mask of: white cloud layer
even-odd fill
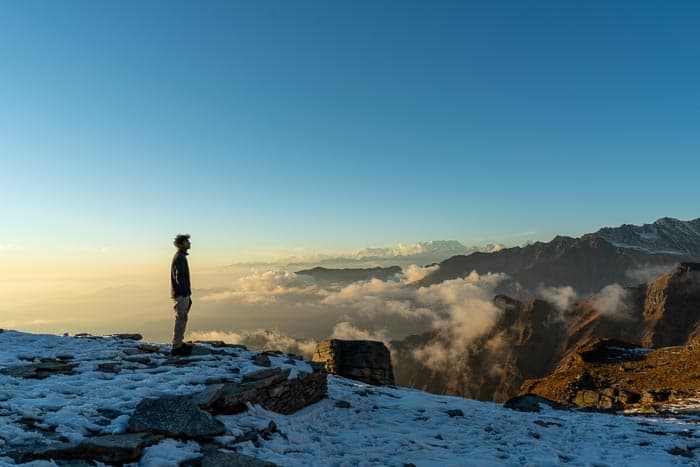
[[[239,333],[224,331],[194,331],[188,333],[188,338],[193,340],[208,341],[222,341],[226,343],[244,345],[256,350],[278,350],[287,353],[294,353],[310,357],[316,348],[317,342],[311,339],[296,339],[286,335],[278,330],[269,330],[260,329],[249,331],[243,331]]]
[[[562,313],[570,311],[578,298],[578,293],[571,286],[549,287],[541,286],[536,289],[536,294],[546,301],[552,304]]]
[[[621,320],[627,320],[632,318],[631,313],[632,311],[629,302],[630,295],[628,291],[620,285],[615,283],[605,287],[590,300],[595,309],[599,311],[601,315],[614,319]]]

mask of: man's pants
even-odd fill
[[[188,297],[176,297],[174,300],[175,322],[172,346],[175,347],[182,345],[184,337],[186,326],[188,319],[188,314],[192,304],[191,297],[187,296]]]

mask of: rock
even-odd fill
[[[446,411],[447,415],[448,415],[451,417],[463,417],[464,415],[463,411],[460,409],[451,409]]]
[[[540,412],[541,410],[540,404],[543,404],[557,410],[568,410],[567,407],[557,402],[549,400],[533,394],[527,394],[514,397],[505,402],[503,406],[506,408],[523,412]]]
[[[335,402],[335,407],[340,408],[350,408],[351,406],[351,404],[347,401],[341,400],[339,400]]]
[[[166,396],[156,399],[144,399],[138,405],[129,422],[128,428],[130,432],[139,432],[146,431],[163,434],[174,437],[203,440],[210,439],[225,432],[225,426],[206,412],[199,409],[196,403],[189,396]]]
[[[223,393],[225,388],[225,384],[213,384],[208,386],[205,390],[200,393],[193,396],[193,400],[200,408],[205,409],[210,407],[221,397]]]
[[[360,340],[346,340],[332,339],[320,342],[317,346],[312,359],[315,362],[325,363],[326,372],[361,381],[374,385],[394,385],[394,378],[390,352],[384,344],[376,341]]]
[[[112,362],[107,362],[109,363],[101,363],[97,365],[97,369],[100,371],[110,373],[118,373],[121,369],[120,365],[116,363]]]
[[[278,376],[282,376],[284,372],[281,368],[274,367],[276,368],[271,368],[257,371],[243,375],[242,383],[247,383],[262,380],[271,377]],[[286,378],[289,373],[289,369],[284,376]]]
[[[115,339],[126,340],[132,340],[139,341],[142,339],[142,335],[138,333],[120,333],[116,334],[112,334],[106,337],[110,337]]]
[[[197,463],[187,463],[181,465],[191,467],[197,466],[206,467],[278,467],[278,465],[273,463],[262,460],[249,456],[229,451],[213,450],[205,454],[205,456],[195,461]]]
[[[140,458],[144,449],[148,446],[155,444],[161,440],[162,436],[149,433],[126,433],[128,434],[107,435],[88,438],[77,444],[66,444],[52,447],[32,453],[35,459],[87,459],[111,464],[133,462]]]
[[[327,382],[325,373],[299,373],[296,379],[287,379],[291,369],[270,368],[246,375],[241,383],[226,383],[224,387],[216,400],[206,409],[215,414],[232,414],[244,411],[247,403],[259,404],[269,410],[284,414],[290,414],[323,398],[327,392]]]
[[[605,338],[598,339],[577,351],[577,355],[586,363],[607,363],[643,360],[646,349],[637,345],[618,340]]]
[[[74,368],[79,365],[76,363],[69,363],[56,359],[42,359],[41,363],[23,366],[4,368],[0,370],[0,374],[4,374],[10,376],[32,379],[43,379],[57,374],[74,375]]]
[[[162,351],[161,350],[158,346],[151,344],[142,343],[137,346],[137,349],[141,350],[142,352],[151,353],[159,353]]]
[[[266,367],[271,367],[271,363],[270,359],[267,355],[261,354],[256,354],[255,356],[251,358],[251,359],[255,365]]]

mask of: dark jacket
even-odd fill
[[[188,253],[184,250],[178,250],[178,251],[173,258],[171,269],[171,294],[172,298],[179,297],[187,297],[191,295],[191,290],[189,268],[187,258]]]

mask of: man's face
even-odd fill
[[[189,239],[185,239],[181,244],[181,248],[185,250],[189,250],[191,247],[191,243]]]

